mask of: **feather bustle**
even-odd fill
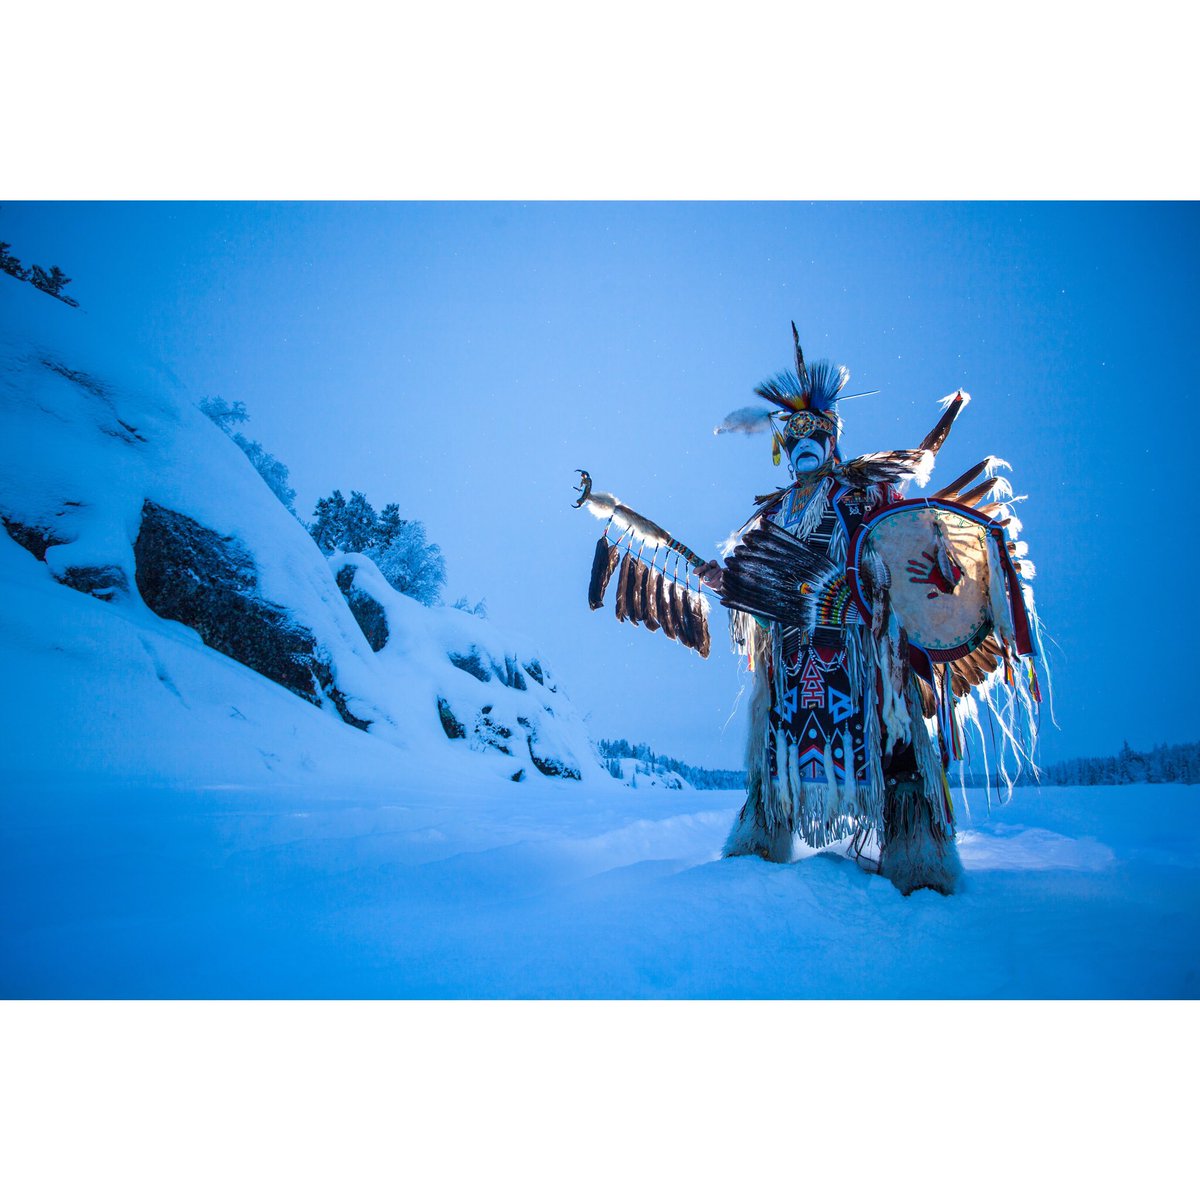
[[[853,487],[861,488],[880,483],[898,484],[914,479],[923,484],[927,480],[933,464],[932,454],[927,450],[919,448],[909,450],[887,451],[867,454],[840,464],[834,468],[833,474],[841,481]]]

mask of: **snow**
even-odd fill
[[[178,778],[185,765],[165,748],[179,719],[198,732],[196,704],[215,722],[204,732],[211,748],[185,760],[199,767],[226,740],[278,770],[293,770],[308,738],[323,744],[343,731],[308,731],[308,715],[288,718],[302,733],[284,733],[287,749],[277,743],[278,728],[263,731],[251,747],[240,728],[229,732],[229,709],[253,725],[264,705],[223,700],[227,687],[261,697],[264,682],[225,658],[207,675],[198,636],[151,613],[133,586],[98,613],[93,602],[81,608],[49,582],[78,567],[116,567],[131,582],[135,573],[133,549],[146,500],[190,517],[210,529],[236,538],[252,553],[261,593],[312,630],[354,715],[372,723],[369,737],[407,750],[406,770],[474,772],[476,778],[508,781],[523,768],[525,784],[543,785],[529,746],[544,760],[561,758],[585,779],[611,780],[596,758],[581,718],[531,644],[458,609],[429,609],[391,590],[370,561],[354,555],[327,560],[297,520],[282,506],[237,446],[206,417],[172,373],[123,344],[120,332],[0,274],[0,515],[25,525],[54,531],[56,540],[40,563],[3,536],[4,583],[19,590],[4,606],[17,645],[29,644],[42,622],[82,623],[95,637],[76,653],[90,663],[63,681],[62,700],[84,734],[60,752],[77,764],[118,759],[136,776]],[[372,652],[336,584],[336,570],[354,558],[359,585],[386,609],[393,640],[379,655]],[[469,752],[482,749],[474,733],[479,712],[488,705],[496,722],[512,732],[511,754]],[[468,656],[475,646],[521,679],[480,681],[453,665],[452,657]],[[39,726],[15,741],[12,768],[46,759],[56,733]],[[129,718],[114,731],[85,736],[97,719],[89,701],[98,693]],[[469,728],[465,744],[448,742],[437,712],[441,696]],[[135,687],[150,660],[161,686],[145,693]],[[375,762],[379,751],[356,745],[344,754]],[[22,686],[43,686],[32,663]],[[163,687],[186,712],[163,706]],[[197,691],[178,685],[185,674]],[[224,753],[211,769],[224,771]],[[324,719],[340,721],[330,706]]]
[[[594,758],[582,720],[548,673],[529,675],[537,647],[465,611],[425,608],[391,591],[365,558],[325,559],[240,453],[165,370],[147,366],[78,313],[0,277],[5,318],[0,346],[0,510],[70,537],[41,561],[0,533],[0,639],[6,670],[0,713],[5,742],[0,810],[0,994],[9,997],[559,997],[563,998],[1194,997],[1200,994],[1200,792],[1178,785],[1019,791],[994,811],[975,793],[959,834],[967,884],[952,898],[921,891],[908,898],[837,853],[812,853],[789,865],[719,858],[740,794],[618,784]],[[121,566],[133,578],[132,544],[146,497],[241,539],[255,554],[263,594],[285,605],[319,635],[354,710],[376,722],[365,734],[205,646],[193,631],[153,615],[133,592],[108,604],[57,582],[68,566]],[[494,720],[579,763],[582,780],[510,776],[530,759],[486,751],[475,730],[451,742],[437,717],[438,696],[464,715],[491,705]],[[344,565],[385,609],[392,638],[374,655],[336,587],[335,571]],[[450,656],[478,659],[487,680],[454,665]]]
[[[959,896],[899,895],[889,883],[834,855],[814,854],[788,866],[717,857],[740,796],[730,793],[575,789],[565,782],[521,797],[458,780],[436,784],[395,775],[368,783],[342,759],[313,767],[307,779],[263,786],[128,784],[59,771],[6,788],[0,894],[0,991],[23,997],[762,997],[1194,997],[1199,993],[1200,889],[1195,792],[1172,785],[1020,792],[1002,818],[968,827],[961,836],[968,885]],[[1126,819],[1130,809],[1153,814],[1157,835]]]

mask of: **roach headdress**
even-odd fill
[[[793,321],[792,326],[796,370],[783,372],[759,384],[754,393],[771,404],[773,408],[747,407],[731,412],[713,432],[717,434],[736,431],[750,433],[771,431],[772,437],[772,455],[774,464],[779,465],[781,448],[786,450],[815,431],[824,432],[832,442],[832,457],[838,458],[837,443],[841,430],[841,420],[836,406],[850,377],[848,368],[822,359],[807,364],[800,344],[797,329]]]

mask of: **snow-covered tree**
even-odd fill
[[[244,423],[249,419],[245,404],[241,401],[226,401],[220,396],[202,397],[199,404],[200,410],[232,438],[235,425]]]
[[[375,545],[380,549],[388,548],[397,534],[406,522],[400,515],[399,504],[391,503],[386,506],[380,514],[377,525],[375,540]]]
[[[428,606],[439,603],[446,576],[445,562],[439,546],[429,541],[423,522],[401,517],[399,504],[389,503],[378,515],[363,492],[352,491],[348,502],[338,489],[317,501],[309,530],[319,547],[327,554],[339,551],[365,554],[373,560],[392,587]],[[479,615],[486,614],[483,602],[469,609]]]
[[[295,515],[294,503],[296,492],[289,484],[289,468],[262,447],[259,442],[249,440],[239,433],[233,435],[233,440],[243,451],[275,495],[287,509]]]
[[[368,551],[379,567],[382,574],[394,588],[428,606],[438,603],[446,577],[445,561],[439,546],[429,541],[422,521],[409,520],[402,523],[387,548]]]
[[[487,614],[486,600],[482,599],[473,603],[464,595],[455,600],[451,607],[471,614],[482,618],[486,618]]]
[[[342,517],[342,537],[338,548],[346,552],[365,553],[375,546],[379,519],[375,510],[362,492],[352,491],[350,499],[345,505]]]
[[[276,496],[287,509],[295,515],[294,501],[296,493],[289,483],[289,471],[286,465],[276,458],[258,442],[249,439],[233,428],[237,425],[244,423],[250,418],[245,405],[242,401],[227,401],[219,396],[201,398],[199,408],[238,445]]]
[[[314,521],[308,526],[310,534],[321,550],[328,555],[341,548],[344,532],[346,502],[339,489],[335,489],[331,495],[318,500],[314,510]]]

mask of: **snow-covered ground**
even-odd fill
[[[716,857],[739,798],[735,793],[589,788],[562,782],[529,793],[456,781],[351,775],[261,786],[141,785],[50,773],[10,785],[4,794],[0,896],[0,990],[9,997],[1194,997],[1200,994],[1200,824],[1196,790],[1181,786],[1026,790],[991,818],[967,824],[960,840],[968,881],[960,896],[899,895],[890,884],[835,856],[814,855],[787,866]]]

